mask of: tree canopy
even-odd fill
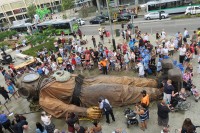
[[[30,18],[34,18],[34,16],[36,13],[36,6],[32,4],[33,5],[30,5],[27,9],[27,14]]]
[[[71,9],[74,5],[74,1],[72,0],[62,0],[62,10],[66,10]]]

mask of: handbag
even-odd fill
[[[187,33],[186,38],[190,38],[190,35],[188,34]]]

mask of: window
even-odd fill
[[[159,4],[155,4],[151,5],[148,5],[148,10],[150,11],[155,10],[159,10],[160,8]]]
[[[5,16],[4,15],[3,13],[0,13],[0,18]]]
[[[68,23],[62,23],[60,24],[56,24],[52,25],[55,27],[53,28],[60,29],[70,29],[70,24]]]
[[[167,3],[161,3],[160,5],[161,9],[166,9],[167,7]]]
[[[195,10],[199,10],[200,8],[200,7],[195,7]]]
[[[11,11],[9,11],[5,13],[9,16],[12,15],[13,15]]]
[[[176,2],[175,1],[173,2],[168,2],[167,4],[167,8],[172,8],[176,7]]]

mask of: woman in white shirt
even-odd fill
[[[183,64],[183,62],[185,58],[186,50],[185,45],[182,45],[179,49],[179,62]]]
[[[171,38],[169,45],[169,55],[172,56],[173,56],[174,52],[174,49],[175,47],[173,42]]]

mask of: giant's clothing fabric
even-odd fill
[[[71,77],[67,82],[59,82],[55,81],[48,84],[41,89],[40,94],[39,104],[41,105],[43,109],[55,117],[64,117],[67,111],[68,112],[75,112],[83,114],[81,115],[86,115],[87,109],[86,107],[97,106],[98,106],[98,99],[102,96],[106,98],[110,101],[111,105],[115,107],[120,106],[132,104],[140,101],[141,97],[140,93],[144,88],[150,96],[151,98],[155,98],[159,93],[159,90],[155,87],[157,87],[157,83],[155,80],[151,79],[139,78],[123,76],[124,77],[108,76],[99,76],[97,77],[91,78],[87,78],[83,80],[83,84],[81,90],[80,97],[82,107],[79,107],[75,105],[70,104],[70,103],[73,93],[75,85],[75,77]]]

